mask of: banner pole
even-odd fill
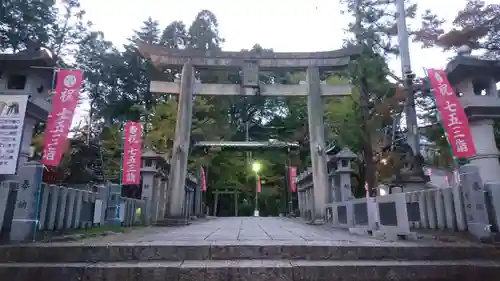
[[[37,241],[36,240],[37,232],[39,228],[40,216],[39,211],[40,213],[41,197],[41,191],[43,183],[43,177],[45,168],[45,164],[39,163],[41,164],[41,168],[40,179],[37,189],[37,194],[35,212],[35,220],[33,236],[33,242]],[[53,72],[50,92],[52,96],[52,94],[55,90],[55,84],[56,76],[59,71],[59,68],[53,68]],[[42,158],[43,156],[43,150],[42,152]]]
[[[453,182],[456,185],[451,187],[458,187],[459,183],[459,177],[457,180],[456,173],[457,173],[460,166],[459,159],[455,156],[451,143],[450,143],[448,134],[446,131],[444,123],[443,123],[441,114],[438,109],[437,112],[437,116],[445,137],[447,141],[449,150],[450,151],[450,155],[452,159],[451,164],[451,166],[453,170]],[[424,72],[426,76],[426,81],[431,86],[430,79],[428,75],[427,68],[423,68]],[[437,108],[437,105],[436,100],[434,95],[432,95],[433,101]],[[430,86],[431,90],[434,91],[434,89]]]
[[[451,143],[450,143],[448,134],[445,129],[444,124],[442,121],[442,117],[440,112],[437,109],[437,117],[438,121],[440,124],[448,144],[448,148],[452,159],[452,164],[453,168],[458,168],[458,163],[457,159],[454,154]],[[431,84],[429,78],[427,71],[427,68],[423,68],[426,77],[426,81],[429,85]],[[432,97],[433,103],[437,106],[436,100],[433,93]],[[433,92],[434,92],[434,88],[430,87]]]

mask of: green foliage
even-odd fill
[[[144,145],[160,152],[171,153],[177,117],[177,97],[173,95],[152,94],[149,87],[152,77],[158,73],[162,79],[172,81],[179,76],[179,69],[156,69],[138,53],[137,42],[158,44],[175,49],[189,48],[207,51],[221,50],[224,40],[219,33],[219,23],[213,12],[206,10],[200,11],[190,24],[174,20],[163,29],[158,21],[149,16],[132,34],[122,49],[107,41],[103,33],[92,29],[78,0],[63,0],[63,10],[56,9],[54,0],[12,0],[2,3],[2,8],[13,10],[0,23],[0,51],[13,52],[21,51],[34,45],[49,47],[58,57],[61,65],[82,69],[85,73],[84,94],[90,106],[86,125],[76,131],[60,168],[66,181],[76,183],[98,180],[99,176],[95,170],[100,169],[107,180],[117,181],[120,173],[122,127],[126,121],[140,121],[145,127]],[[274,139],[300,143],[299,151],[258,151],[250,153],[229,150],[200,152],[194,151],[188,165],[193,170],[204,164],[208,173],[209,198],[212,189],[238,189],[242,194],[241,201],[253,205],[255,190],[255,175],[250,169],[248,159],[259,160],[264,168],[260,176],[265,182],[259,203],[262,213],[275,214],[277,210],[277,199],[283,202],[286,191],[284,172],[287,165],[295,166],[301,171],[310,166],[307,108],[306,97],[289,98],[239,97],[196,97],[193,109],[192,142],[207,140],[241,141],[246,139],[248,130],[248,140],[263,141]],[[394,4],[394,0],[362,0],[361,42],[368,46],[353,68],[343,73],[329,74],[324,77],[330,84],[354,83],[354,87],[350,96],[325,100],[325,123],[327,140],[341,146],[349,146],[354,152],[365,156],[365,161],[357,163],[358,171],[356,181],[361,189],[366,173],[367,151],[377,150],[377,139],[381,128],[391,122],[391,116],[401,111],[398,86],[386,79],[391,74],[387,65],[387,54],[398,54],[393,38],[395,34],[394,15],[388,7]],[[306,77],[304,73],[283,71],[261,72],[260,83],[297,84]],[[241,83],[239,71],[202,71],[197,73],[202,83]],[[359,114],[362,108],[360,86],[363,79],[367,82],[368,105],[365,119]],[[270,54],[274,51],[255,44],[251,49],[241,51]],[[345,0],[348,14],[353,12],[355,0]],[[34,141],[40,153],[42,125]],[[415,16],[416,6],[410,5],[407,14],[410,18]],[[355,29],[351,24],[347,30],[352,33]],[[354,41],[347,41],[345,45],[353,45]]]

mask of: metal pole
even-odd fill
[[[402,76],[407,98],[405,107],[406,121],[408,133],[407,134],[407,141],[412,150],[415,157],[420,154],[419,140],[419,136],[416,111],[415,108],[415,98],[413,88],[413,80],[415,76],[411,69],[411,65],[409,51],[409,39],[405,15],[405,0],[396,0],[397,12],[397,19],[398,39],[400,56],[401,60]]]
[[[287,183],[286,188],[285,187],[287,197],[288,205],[288,214],[292,214],[294,210],[293,209],[293,194],[291,189],[290,188],[292,183],[290,181],[290,171],[291,165],[290,152],[290,148],[288,148],[287,151],[287,164],[286,171],[285,176],[286,174],[286,178],[285,182]]]
[[[363,63],[361,59],[357,66],[360,76],[359,80],[360,100],[360,112],[362,119],[362,131],[364,132],[363,149],[363,157],[365,161],[365,178],[369,190],[372,196],[375,196],[376,192],[375,181],[375,166],[373,162],[373,152],[371,142],[371,134],[367,122],[370,113],[368,108],[369,100],[368,83],[365,75],[365,71]],[[365,45],[363,35],[362,23],[361,0],[356,0],[355,11],[356,16],[355,29],[356,42],[362,47],[362,55],[365,55]]]
[[[255,205],[254,216],[259,216],[258,200],[258,196],[259,192],[258,193],[259,176],[257,171],[256,173],[256,178],[255,195]]]

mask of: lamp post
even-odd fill
[[[254,216],[257,217],[259,216],[258,201],[258,192],[259,194],[258,185],[260,184],[259,181],[259,174],[258,174],[261,168],[261,164],[258,162],[254,162],[252,165],[252,171],[255,172],[256,176],[256,182],[255,199],[255,203]]]

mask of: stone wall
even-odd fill
[[[151,223],[150,205],[148,201],[122,197],[118,194],[121,190],[119,185],[95,186],[90,190],[86,190],[43,184],[39,186],[31,187],[17,181],[2,181],[0,185],[0,217],[1,235],[4,240],[13,241],[29,241],[35,239],[38,234],[44,231],[67,232],[78,229],[112,225],[127,227],[135,225],[147,225]]]
[[[500,183],[483,181],[477,166],[468,164],[459,168],[460,182],[409,192],[402,193],[400,189],[393,189],[391,194],[374,197],[351,199],[343,197],[339,200],[334,200],[325,206],[326,222],[336,227],[349,229],[352,234],[367,234],[381,236],[387,239],[395,240],[401,237],[416,238],[419,229],[459,232],[467,231],[480,240],[488,240],[498,237],[500,222]],[[315,209],[311,206],[314,201],[314,193],[309,191],[314,188],[309,170],[297,176],[301,217],[307,221],[311,219],[310,213]],[[331,180],[333,190],[342,190],[343,187]],[[332,173],[331,178],[336,176]]]

